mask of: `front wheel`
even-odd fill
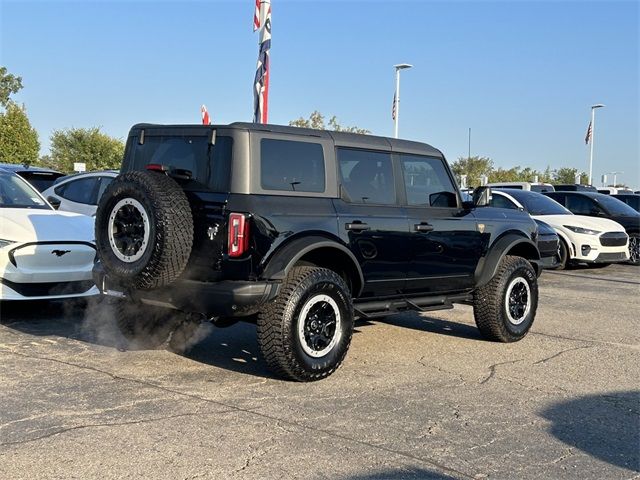
[[[504,342],[513,342],[522,339],[532,326],[536,313],[538,301],[538,290],[537,277],[535,271],[529,262],[524,258],[512,256],[505,256],[501,262],[495,275],[488,284],[477,289],[474,293],[474,317],[477,325],[482,335],[489,340]]]
[[[636,265],[640,265],[640,234],[636,233],[629,234],[629,263]]]
[[[304,266],[293,269],[282,286],[277,297],[260,312],[257,322],[258,343],[262,354],[270,368],[279,375],[285,378],[298,381],[314,381],[327,377],[337,369],[345,358],[351,340],[353,329],[353,309],[349,290],[343,279],[334,272],[328,269]]]
[[[558,248],[558,264],[556,268],[558,270],[562,270],[566,269],[568,264],[569,258],[569,249],[567,245],[564,240],[560,237]]]

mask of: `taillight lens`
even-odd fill
[[[238,213],[232,213],[229,215],[228,238],[228,256],[234,258],[242,255],[249,249],[249,228],[250,224],[248,216]]]

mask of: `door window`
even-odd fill
[[[272,190],[307,192],[325,192],[325,174],[323,149],[321,144],[306,142],[269,139],[261,139],[261,185],[264,190]]]
[[[391,155],[387,153],[353,149],[339,148],[337,152],[342,185],[349,201],[354,203],[388,205],[395,204],[396,198]]]
[[[94,191],[98,181],[98,176],[71,181],[55,190],[56,193],[66,199],[77,203],[88,204],[92,204]]]
[[[457,207],[457,191],[451,180],[441,159],[404,154],[400,155],[408,205],[439,207]]]
[[[597,214],[600,210],[595,204],[592,200],[587,197],[580,195],[567,195],[566,205],[569,210],[575,214],[584,215],[590,215]]]

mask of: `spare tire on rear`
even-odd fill
[[[152,289],[168,285],[177,279],[187,265],[193,242],[193,217],[186,195],[176,181],[162,173],[150,171],[135,171],[119,175],[113,180],[100,199],[96,214],[95,231],[97,252],[107,275],[125,287],[139,289]]]

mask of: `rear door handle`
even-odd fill
[[[434,226],[429,224],[425,222],[421,222],[423,223],[415,224],[414,227],[415,231],[420,232],[429,232],[434,230]]]
[[[347,223],[345,225],[345,229],[349,231],[363,231],[370,230],[370,228],[367,223],[363,223],[359,221],[353,221],[355,222]]]

